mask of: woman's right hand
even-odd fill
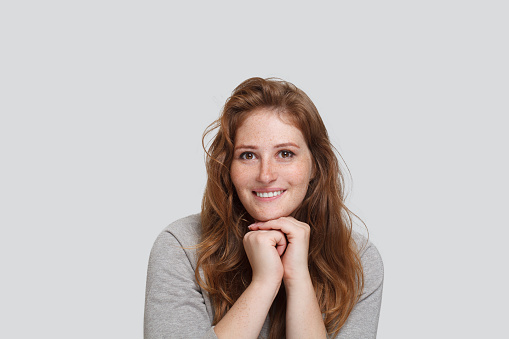
[[[278,230],[258,230],[248,232],[243,239],[244,248],[248,257],[253,272],[252,281],[222,319],[214,326],[214,331],[217,337],[221,339],[238,338],[258,338],[260,332],[272,304],[278,292],[282,282],[284,271],[283,265],[280,257],[286,248],[286,239],[284,234]]]
[[[272,283],[280,285],[283,277],[284,271],[283,265],[280,257],[286,249],[287,243],[284,233],[278,230],[259,230],[246,233],[243,240],[244,248],[248,257],[253,273],[252,282]]]

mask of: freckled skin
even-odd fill
[[[281,116],[276,112],[266,109],[259,109],[250,114],[237,130],[235,138],[235,144],[234,159],[231,166],[231,177],[241,202],[251,216],[258,221],[266,221],[288,216],[297,209],[304,199],[313,170],[312,156],[301,131],[284,117],[284,112]],[[278,188],[286,191],[276,199],[269,200],[258,199],[252,191],[261,190],[270,190]]]

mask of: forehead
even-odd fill
[[[263,140],[263,141],[287,139],[291,139],[295,142],[299,141],[304,142],[304,138],[302,133],[295,123],[291,115],[283,111],[272,109],[267,109],[263,108],[248,113],[247,115],[240,124],[237,129],[235,139],[235,144],[251,139]]]

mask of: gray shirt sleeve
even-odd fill
[[[376,247],[371,242],[367,242],[364,238],[359,242],[366,244],[360,253],[364,274],[364,289],[358,302],[353,309],[346,322],[335,339],[372,339],[376,338],[382,298],[384,271],[382,259]]]
[[[144,339],[175,338],[191,338],[218,339],[213,329],[211,316],[208,312],[202,292],[195,280],[194,271],[194,259],[190,253],[182,248],[190,245],[181,243],[168,229],[161,233],[155,242],[150,255],[147,277],[144,328]]]

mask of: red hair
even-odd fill
[[[202,226],[202,237],[198,249],[198,259],[195,274],[197,281],[209,294],[214,310],[214,324],[218,323],[251,282],[252,271],[243,247],[243,237],[247,231],[247,226],[253,221],[239,200],[230,176],[230,167],[232,162],[236,130],[250,113],[259,108],[266,108],[290,118],[292,123],[301,130],[313,158],[315,173],[302,204],[292,215],[297,219],[308,224],[311,229],[309,253],[309,269],[319,305],[324,316],[324,322],[328,332],[335,335],[343,325],[357,301],[363,286],[363,272],[356,246],[352,238],[352,219],[355,215],[345,206],[344,178],[341,172],[334,148],[331,144],[324,124],[315,106],[306,94],[291,83],[275,79],[252,78],[243,82],[235,89],[225,105],[220,118],[210,125],[205,132],[203,138],[213,131],[218,130],[206,154],[206,166],[208,178],[202,204],[201,222]],[[270,338],[280,338],[285,336],[286,296],[283,283],[269,313],[271,323]],[[203,270],[204,280],[200,278],[199,270]]]

